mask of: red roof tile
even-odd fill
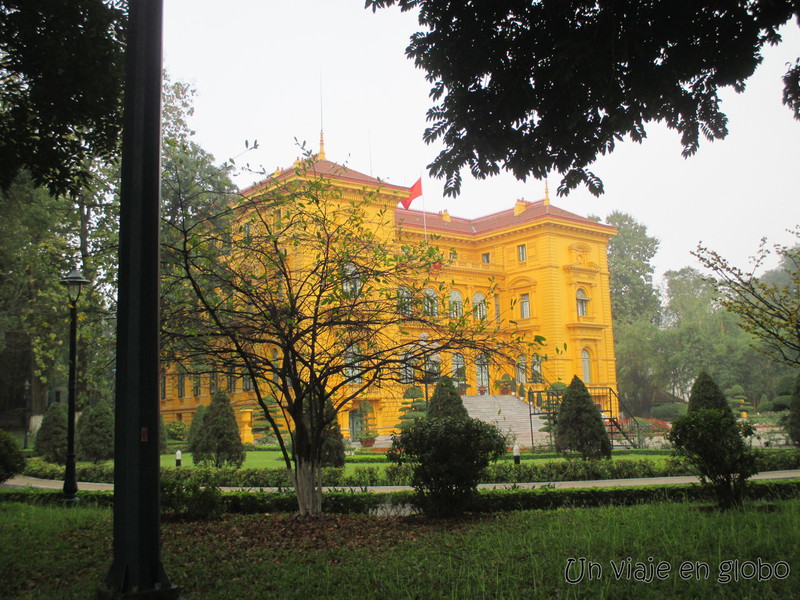
[[[433,213],[414,210],[396,209],[395,214],[395,222],[409,228],[424,228],[442,232],[468,235],[484,233],[494,230],[539,220],[549,217],[606,228],[613,232],[614,228],[593,221],[584,217],[545,203],[541,200],[536,202],[525,202],[526,207],[525,211],[518,215],[514,215],[514,208],[508,209],[473,219],[450,216],[450,222],[444,220],[441,213]]]

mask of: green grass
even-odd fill
[[[727,513],[701,510],[689,503],[508,513],[479,519],[431,522],[421,519],[350,516],[327,517],[311,523],[274,515],[228,516],[217,522],[163,524],[165,565],[174,583],[182,588],[181,599],[276,598],[458,599],[617,598],[655,599],[668,598],[731,598],[788,599],[800,597],[800,499],[773,503],[771,512],[758,504]],[[0,503],[0,594],[4,598],[48,600],[91,597],[110,564],[111,513],[106,510],[48,508]],[[789,564],[791,571],[786,579],[719,581],[720,571],[732,560]],[[629,557],[633,563],[665,562],[671,569],[664,579],[641,583],[625,574],[617,581],[610,562],[625,563]],[[568,558],[585,559],[601,565],[603,575],[571,584],[564,580]],[[681,564],[708,564],[708,577],[682,579],[677,572]],[[573,566],[568,576],[578,580],[579,570]]]
[[[284,464],[282,454],[278,451],[255,451],[246,453],[246,458],[242,468],[282,468]],[[637,460],[641,459],[650,460],[660,465],[666,462],[669,457],[665,455],[639,454],[628,454],[612,457],[613,460]],[[387,461],[378,463],[346,463],[344,472],[348,475],[353,473],[357,467],[374,467],[382,473],[387,465],[392,464]],[[175,454],[161,454],[161,467],[175,467]],[[182,452],[182,466],[189,467],[194,465],[191,454],[187,452]],[[540,459],[536,458],[527,460],[526,464],[532,461],[535,463],[544,462],[562,461],[567,459],[550,457]],[[512,462],[514,459],[504,459],[499,462]]]

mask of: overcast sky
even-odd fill
[[[193,124],[199,143],[220,161],[241,154],[247,141],[258,140],[259,149],[237,160],[270,170],[289,166],[300,153],[295,138],[317,150],[321,119],[324,125],[326,158],[394,184],[410,186],[422,175],[425,211],[449,210],[454,216],[473,217],[511,207],[518,197],[533,201],[543,197],[545,183],[531,179],[524,183],[505,173],[481,182],[466,173],[460,197],[443,197],[443,181],[429,178],[424,170],[440,149],[422,142],[430,86],[404,53],[410,35],[419,29],[415,13],[401,13],[397,8],[373,13],[364,9],[362,0],[233,0],[165,0],[165,67],[173,79],[192,83],[197,91]],[[631,214],[661,241],[655,262],[657,273],[698,263],[688,254],[701,241],[744,268],[764,235],[772,242],[790,243],[796,239],[785,231],[800,224],[800,123],[781,102],[782,80],[787,63],[800,56],[800,28],[785,27],[783,44],[766,49],[765,60],[743,94],[725,93],[722,110],[729,116],[729,136],[722,142],[704,143],[694,158],[681,159],[678,133],[650,124],[644,144],[626,142],[591,168],[604,181],[606,193],[598,200],[582,188],[561,199],[550,193],[554,204],[581,215],[605,215],[617,209]],[[260,177],[244,173],[235,180],[242,188]],[[555,172],[548,180],[553,193],[560,179]],[[424,208],[418,198],[411,207]]]

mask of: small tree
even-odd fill
[[[168,437],[173,440],[184,441],[187,439],[189,428],[183,421],[173,421],[166,425],[166,429]]]
[[[701,409],[717,409],[731,411],[725,395],[716,383],[706,371],[701,371],[694,383],[690,393],[688,412],[692,412]]]
[[[756,472],[755,453],[746,442],[746,438],[753,435],[754,429],[748,424],[739,424],[730,409],[724,395],[715,382],[707,373],[701,372],[693,385],[687,414],[674,420],[667,437],[675,447],[678,454],[686,458],[699,474],[703,483],[712,487],[715,492],[720,508],[727,509],[741,504],[747,479]]]
[[[611,452],[611,443],[599,410],[581,379],[575,376],[563,396],[559,407],[555,432],[555,443],[558,451],[563,452],[570,450],[580,452],[584,459],[595,458],[610,458]]]
[[[413,469],[412,485],[417,493],[417,501],[426,514],[438,517],[461,513],[468,506],[468,502],[475,492],[480,478],[488,464],[503,455],[507,441],[496,426],[472,418],[442,417],[418,420],[400,433],[393,436],[393,443],[387,455],[390,461],[400,464],[410,464]]]
[[[114,415],[107,401],[100,401],[94,406],[87,407],[83,412],[76,426],[76,452],[79,459],[97,463],[101,461],[113,458],[114,450]]]
[[[443,376],[439,380],[430,399],[427,414],[428,418],[435,418],[452,417],[461,419],[469,417],[460,395],[449,377]]]
[[[218,468],[228,465],[238,468],[244,462],[245,454],[236,422],[235,415],[229,396],[225,392],[219,391],[213,395],[207,411],[199,427],[192,452],[195,464],[209,464]]]
[[[188,431],[187,440],[187,448],[190,453],[194,453],[197,445],[198,434],[202,427],[203,420],[208,409],[208,405],[198,405],[195,410],[194,416]]]
[[[62,402],[55,402],[48,407],[36,436],[35,445],[35,452],[49,462],[60,464],[66,463],[67,443],[67,408]]]
[[[800,376],[799,374],[795,382],[790,404],[789,412],[786,418],[785,425],[786,430],[790,438],[795,445],[800,447]]]
[[[720,508],[727,509],[742,504],[746,481],[749,477],[757,472],[755,451],[746,443],[746,438],[754,434],[753,428],[748,424],[739,424],[728,407],[724,409],[696,409],[675,420],[667,437],[674,446],[678,455],[686,458],[699,475],[703,484],[709,486],[714,490]]]
[[[418,387],[412,386],[405,391],[403,397],[407,400],[403,404],[400,410],[400,421],[397,426],[401,429],[405,429],[417,420],[424,418],[427,414],[428,406],[424,400],[424,395]]]
[[[21,448],[16,440],[12,435],[4,431],[0,431],[0,483],[2,483],[18,474],[23,472],[25,468],[25,458]]]

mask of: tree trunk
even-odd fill
[[[298,503],[299,514],[302,516],[316,516],[322,514],[322,499],[321,470],[318,464],[296,453],[295,458],[295,467],[292,473],[292,478]]]

